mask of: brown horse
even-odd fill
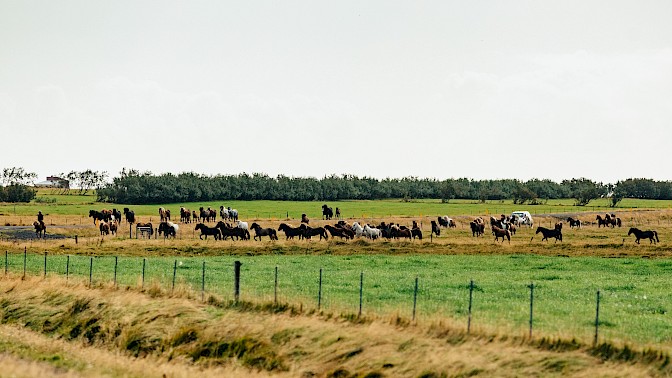
[[[37,239],[38,238],[42,238],[46,237],[46,226],[43,222],[35,221],[34,220],[33,225],[35,229]]]
[[[110,227],[108,223],[103,221],[102,220],[99,224],[100,235],[102,236],[105,235],[109,235],[110,231]]]
[[[510,245],[511,234],[509,230],[500,228],[496,226],[492,226],[492,232],[495,237],[495,241],[497,241],[501,236],[502,240],[502,244],[503,243],[505,236],[508,240]]]
[[[598,214],[597,216],[596,214],[596,220],[598,223],[598,228],[600,228],[602,226],[608,227],[609,223],[611,223],[604,219]]]

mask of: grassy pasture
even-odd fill
[[[174,264],[177,260],[176,285],[200,293],[203,261],[206,265],[205,292],[227,300],[233,299],[233,261],[242,261],[241,299],[256,302],[272,302],[274,297],[274,269],[278,266],[278,301],[308,308],[317,308],[319,270],[323,268],[323,290],[322,309],[339,313],[357,314],[360,272],[364,272],[364,314],[376,316],[398,315],[404,318],[411,318],[414,278],[419,278],[418,317],[420,323],[448,319],[466,327],[468,300],[468,282],[473,279],[475,284],[472,324],[476,329],[497,334],[525,335],[529,318],[529,283],[535,283],[535,334],[590,342],[594,329],[596,291],[601,289],[601,336],[612,342],[624,342],[639,346],[650,346],[669,351],[672,346],[670,311],[672,307],[668,284],[672,266],[668,259],[646,259],[636,256],[612,259],[600,257],[564,257],[506,253],[482,255],[395,254],[393,245],[390,254],[371,254],[361,253],[329,255],[289,254],[232,255],[200,256],[152,256],[146,258],[145,287],[156,285],[170,291]],[[112,283],[114,275],[114,256],[94,256],[70,255],[69,275],[71,280],[88,282],[90,264],[93,260],[93,283]],[[143,256],[121,256],[118,261],[117,281],[120,286],[141,287]],[[27,255],[27,271],[30,276],[44,275],[44,254],[32,248]],[[62,254],[49,255],[47,259],[47,276],[65,276],[67,257]],[[9,274],[21,275],[23,271],[23,252],[14,248],[8,255]]]
[[[101,238],[87,215],[89,208],[113,207],[93,202],[93,196],[58,196],[55,201],[17,205],[16,216],[11,205],[0,205],[0,224],[28,224],[40,208],[45,213],[49,232],[64,235],[68,239],[43,241],[0,240],[0,247],[9,251],[8,268],[11,274],[23,274],[23,246],[28,248],[27,272],[40,277],[44,270],[44,251],[48,251],[48,276],[65,274],[65,260],[70,256],[71,280],[88,281],[90,259],[93,255],[93,281],[100,283],[111,283],[114,272],[114,256],[119,256],[118,281],[121,286],[137,287],[141,285],[142,258],[147,257],[145,285],[171,289],[174,261],[178,260],[177,287],[200,292],[202,263],[206,264],[206,292],[226,300],[232,298],[233,260],[243,261],[242,299],[257,302],[273,302],[275,266],[279,269],[279,301],[311,309],[317,306],[318,271],[323,268],[323,309],[341,314],[356,314],[358,309],[359,273],[364,272],[364,315],[411,317],[414,278],[419,278],[418,317],[420,323],[446,320],[466,327],[469,280],[475,280],[473,326],[480,331],[519,336],[526,334],[529,314],[529,282],[535,283],[535,334],[592,341],[596,290],[602,290],[601,335],[608,340],[668,351],[672,350],[670,310],[672,306],[666,286],[672,265],[672,213],[669,202],[624,200],[620,208],[573,207],[572,200],[551,201],[544,206],[518,206],[509,201],[479,204],[468,201],[452,201],[448,204],[432,201],[401,202],[397,200],[330,202],[330,206],[343,208],[343,216],[362,222],[394,221],[408,226],[414,219],[421,223],[426,238],[421,242],[315,241],[285,241],[282,233],[278,242],[199,240],[191,225],[182,225],[177,240],[128,240],[128,226],[122,224],[120,236]],[[485,238],[472,238],[467,222],[478,215],[487,216],[525,209],[533,212],[537,224],[549,227],[560,219],[549,214],[578,213],[585,226],[579,230],[564,229],[563,243],[541,242],[532,229],[521,227],[510,243],[495,243],[487,228]],[[289,215],[289,223],[297,225],[301,213],[306,212],[312,218],[311,225],[328,223],[320,220],[320,202],[226,202],[240,211],[242,219],[275,228]],[[662,243],[636,245],[627,232],[629,226],[657,229]],[[458,229],[444,230],[440,237],[429,240],[430,220],[444,213],[458,221]],[[615,212],[624,222],[624,228],[596,228],[593,210],[600,213]],[[143,221],[157,221],[157,205],[132,207]],[[201,205],[215,207],[221,204],[187,204],[193,209]],[[179,204],[166,206],[178,214]],[[71,238],[79,236],[78,244]]]
[[[222,205],[237,208],[242,219],[300,219],[302,213],[306,213],[310,219],[321,219],[321,207],[324,202],[274,201],[223,201],[153,205],[128,205],[99,203],[95,202],[95,195],[56,195],[49,189],[39,189],[37,199],[27,204],[0,204],[0,222],[2,217],[15,216],[34,218],[39,210],[48,216],[68,216],[69,222],[85,222],[89,209],[116,208],[120,210],[127,206],[145,221],[155,220],[160,206],[170,209],[174,216],[179,217],[179,208],[183,206],[194,211],[201,207],[218,209]],[[615,212],[637,209],[672,209],[672,201],[664,201],[629,199],[624,199],[617,208],[610,208],[608,199],[600,199],[591,202],[589,206],[574,206],[574,199],[549,200],[546,204],[533,206],[527,205],[514,205],[511,200],[501,201],[487,201],[483,203],[471,200],[452,200],[448,203],[443,203],[439,200],[415,200],[407,203],[397,199],[374,201],[337,201],[327,202],[330,207],[341,209],[343,217],[348,218],[416,217],[446,215],[450,216],[467,215],[488,215],[509,214],[513,211],[523,209],[537,215],[561,213],[574,213],[586,211]]]

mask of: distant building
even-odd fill
[[[58,188],[69,188],[69,180],[54,176],[48,176],[45,181],[40,182],[33,184],[36,186],[35,187]]]

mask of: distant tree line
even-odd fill
[[[36,192],[33,188],[29,187],[37,176],[36,173],[26,171],[22,168],[18,167],[14,167],[10,168],[3,168],[0,180],[1,185],[0,190],[0,202],[29,202],[36,197]]]
[[[269,176],[261,173],[211,176],[191,172],[176,174],[168,173],[159,175],[125,168],[110,184],[97,189],[98,201],[126,204],[152,204],[222,200],[281,200],[304,201],[369,200],[395,198],[408,200],[415,199],[440,199],[447,202],[453,199],[469,199],[478,201],[511,199],[518,204],[540,204],[550,199],[573,198],[577,205],[587,205],[592,199],[611,196],[613,206],[619,203],[614,201],[614,196],[656,199],[672,199],[672,181],[658,182],[646,179],[631,179],[614,184],[601,184],[585,178],[565,180],[559,183],[549,180],[533,179],[525,182],[513,179],[489,180],[474,180],[465,178],[441,180],[414,177],[378,179],[351,175],[331,175],[320,179],[307,177]]]

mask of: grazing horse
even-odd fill
[[[323,204],[322,207],[322,211],[323,219],[327,220],[331,220],[331,219],[333,216],[333,209],[325,204]]]
[[[511,234],[509,230],[500,228],[496,226],[492,226],[492,232],[495,237],[495,241],[497,241],[501,236],[503,244],[505,237],[508,239],[510,245]]]
[[[329,225],[325,225],[324,228],[325,229],[331,234],[332,238],[338,237],[342,238],[349,239],[353,238],[354,234],[350,231],[344,228],[339,228]]]
[[[610,223],[606,221],[608,220],[603,219],[599,214],[597,215],[596,216],[596,220],[598,223],[598,227],[599,229],[602,225],[603,226],[607,227],[609,224]]]
[[[555,242],[559,241],[558,240],[562,241],[562,235],[561,230],[555,229],[551,230],[543,227],[538,227],[535,233],[536,234],[540,233],[541,232],[543,236],[542,241],[546,240],[547,242],[549,237],[553,237],[557,240]]]
[[[432,234],[436,234],[437,237],[440,236],[440,227],[438,226],[436,221],[432,220],[431,223],[432,230],[430,235]],[[441,219],[440,216],[439,219]]]
[[[301,215],[301,223],[309,224],[307,223],[309,223],[309,219],[305,213]]]
[[[42,238],[46,237],[46,225],[42,222],[38,221],[34,221],[33,224],[37,238]]]
[[[199,235],[199,239],[203,240],[203,236],[205,235],[205,240],[210,235],[214,236],[215,240],[221,240],[222,238],[222,234],[219,228],[215,227],[212,228],[207,226],[202,223],[200,223],[196,225],[195,229],[196,231],[200,230],[201,234]]]
[[[642,231],[636,228],[630,228],[628,234],[629,237],[632,234],[634,234],[636,238],[636,243],[640,245],[640,239],[647,239],[647,237],[650,241],[650,244],[660,242],[657,232],[653,230]]]
[[[576,219],[576,220],[568,216],[567,221],[570,226],[570,228],[574,228],[575,227],[580,228],[581,226],[581,221],[578,219]]]
[[[296,236],[298,236],[300,240],[301,239],[303,238],[303,231],[301,228],[297,227],[293,227],[286,224],[282,222],[279,226],[278,231],[282,231],[286,234],[286,239],[292,239]]]
[[[123,211],[126,221],[131,224],[135,223],[135,215],[133,211],[132,211],[128,208],[124,208]]]
[[[101,221],[99,224],[100,235],[102,236],[105,235],[109,235],[110,231],[110,227],[108,223],[104,221]]]
[[[439,216],[437,219],[440,227],[446,227],[446,229],[449,225],[448,218],[447,216],[442,216],[444,217]]]
[[[255,239],[256,241],[258,236],[259,240],[260,242],[263,236],[269,236],[270,240],[278,240],[277,233],[275,232],[277,231],[272,228],[263,228],[258,224],[255,221],[250,227],[250,229],[255,231],[254,241]]]
[[[411,241],[413,237],[412,230],[407,228],[403,228],[403,229],[397,226],[391,226],[390,229],[391,236],[396,239],[403,238],[407,238]]]
[[[326,230],[322,227],[317,227],[313,228],[308,226],[305,224],[301,224],[299,228],[303,231],[303,237],[307,239],[311,239],[312,236],[320,235],[320,241],[323,238],[328,241],[328,235]]]
[[[485,227],[484,223],[480,223],[475,221],[471,221],[470,224],[471,229],[472,233],[472,237],[477,237],[483,235]]]
[[[165,222],[161,222],[158,228],[158,235],[164,234],[164,239],[170,236],[171,236],[175,239],[178,229],[179,231],[179,226],[169,221],[163,221]]]

